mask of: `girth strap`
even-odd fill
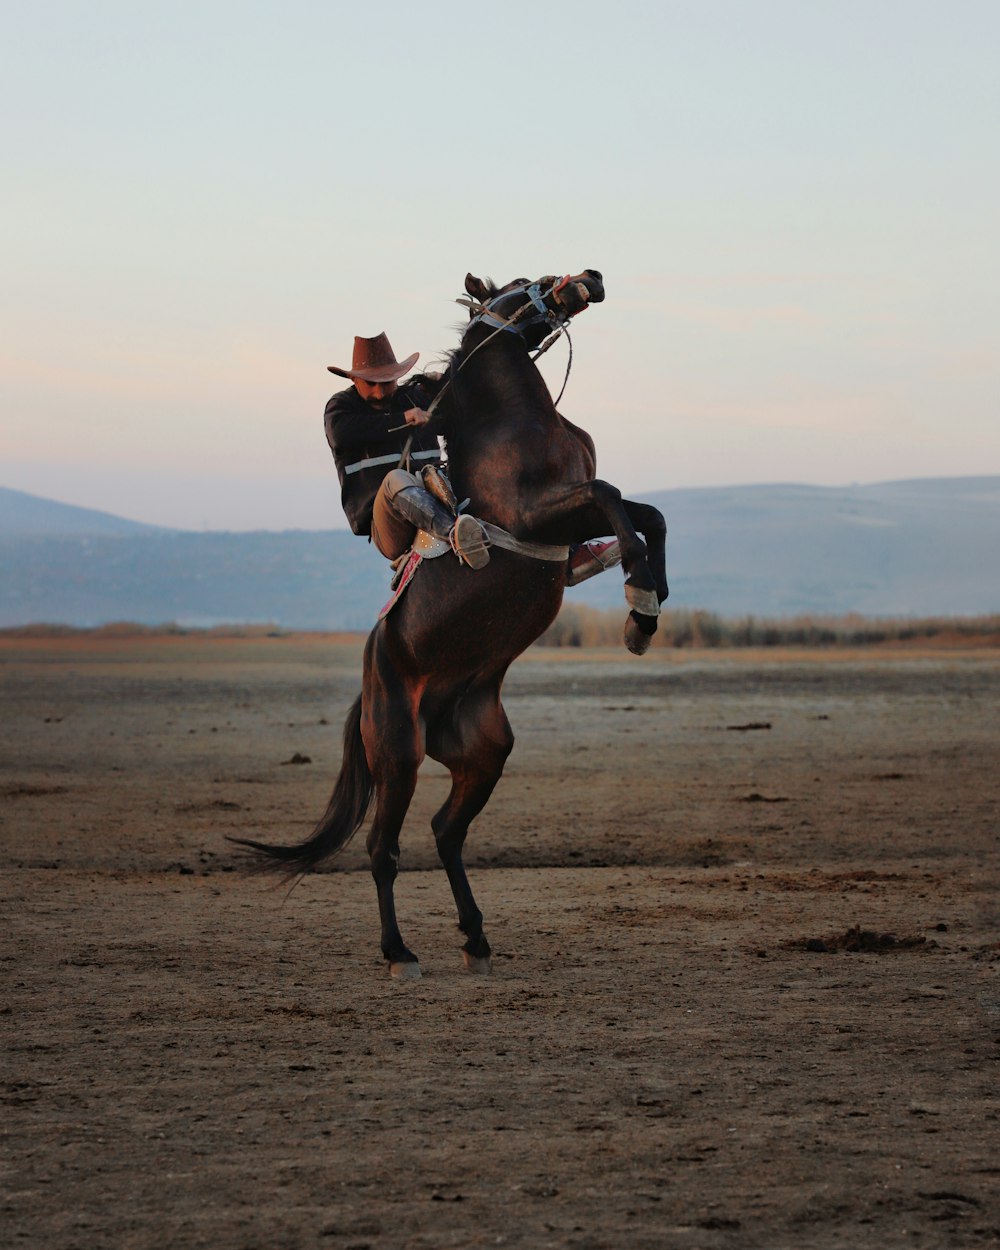
[[[551,545],[518,540],[508,532],[490,523],[479,520],[492,545],[532,558],[544,561],[564,562],[568,560],[569,552],[569,545]]]

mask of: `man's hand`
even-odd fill
[[[427,424],[430,419],[429,415],[425,410],[415,407],[406,411],[404,415],[404,420],[407,425],[420,426]]]

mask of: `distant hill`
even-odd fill
[[[726,615],[778,616],[795,614],[974,615],[1000,611],[1000,477],[919,480],[840,488],[781,485],[663,491],[642,496],[665,512],[669,529],[670,606],[707,608]],[[166,530],[0,488],[0,628],[37,622],[94,625],[122,619],[151,624],[270,623],[292,629],[366,629],[387,597],[388,565],[369,545],[345,531],[209,533]],[[610,608],[622,607],[621,574],[615,570],[568,592],[568,601]]]
[[[967,615],[1000,611],[1000,476],[944,479],[922,479],[837,488],[790,485],[760,485],[658,492],[643,497],[662,510],[668,521],[668,557],[678,601],[730,614],[862,613],[869,615]],[[613,587],[600,586],[601,605],[614,605]]]
[[[175,622],[197,628],[223,623],[271,623],[292,629],[369,629],[382,603],[388,598],[388,565],[375,551],[346,531],[229,534],[169,532],[151,535],[46,537],[10,539],[0,537],[0,565],[5,569],[0,597],[0,627],[37,622],[91,625],[123,620],[149,624]]]
[[[8,488],[0,487],[0,537],[25,536],[38,536],[100,535],[119,536],[168,532],[159,527],[125,519],[108,513],[61,503]]]

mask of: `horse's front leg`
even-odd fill
[[[649,566],[655,580],[657,597],[660,605],[666,600],[669,593],[666,570],[666,554],[665,549],[667,533],[666,523],[662,514],[653,506],[629,500],[623,500],[623,505],[634,527],[644,538]]]
[[[625,580],[625,593],[630,612],[625,631],[625,645],[636,655],[647,651],[657,627],[659,606],[666,594],[665,574],[658,580],[651,569],[646,546],[640,538],[617,488],[599,479],[593,479],[570,487],[526,510],[522,519],[524,533],[542,541],[577,541],[613,532],[619,543]]]

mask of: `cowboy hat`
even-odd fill
[[[328,365],[330,372],[349,379],[356,379],[375,384],[396,381],[412,369],[419,356],[419,352],[414,353],[401,362],[397,361],[386,334],[382,332],[374,338],[355,337],[352,368],[348,369]]]

